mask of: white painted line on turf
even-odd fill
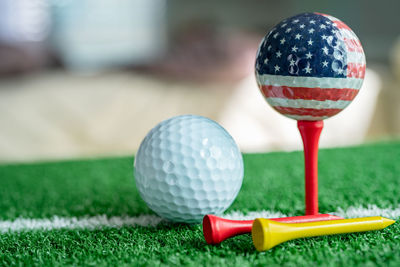
[[[272,218],[285,217],[292,216],[292,215],[279,212],[276,212],[264,210],[262,211],[257,211],[249,212],[245,214],[239,211],[234,211],[228,214],[224,214],[220,216],[227,219],[238,220],[252,220],[256,218]]]
[[[13,220],[0,221],[0,233],[36,230],[73,229],[80,229],[89,230],[107,228],[119,228],[125,226],[137,226],[154,227],[165,221],[156,215],[141,215],[136,217],[120,216],[107,217],[106,215],[99,215],[91,217],[83,217],[79,218],[73,217],[60,217],[56,216],[46,219],[38,219],[20,218]],[[330,213],[347,218],[374,216],[381,216],[393,219],[400,219],[400,205],[396,208],[380,208],[375,205],[369,205],[366,207],[350,207],[345,210],[340,208],[335,212]],[[237,211],[222,215],[223,218],[238,220],[250,220],[256,218],[271,218],[292,216],[292,214],[285,214],[278,212],[264,210],[262,211],[244,213]]]
[[[400,205],[396,208],[380,208],[375,205],[368,205],[366,208],[361,206],[357,207],[350,207],[345,210],[341,208],[339,208],[337,212],[332,212],[332,214],[346,218],[366,217],[371,216],[380,216],[389,218],[394,219],[399,219],[400,217]]]
[[[327,212],[331,214],[346,218],[368,217],[371,216],[381,216],[393,219],[400,219],[400,205],[396,208],[380,208],[375,205],[367,205],[367,207],[359,206],[355,207],[353,206],[349,207],[345,210],[340,208],[335,212]],[[284,214],[279,212],[265,211],[249,212],[245,214],[241,212],[236,211],[220,216],[228,219],[239,220],[250,220],[256,218],[276,218],[281,217],[294,216],[291,214]]]
[[[161,218],[155,215],[143,215],[135,217],[120,217],[116,216],[112,217],[108,217],[105,215],[99,215],[91,217],[81,217],[83,218],[70,217],[72,218],[55,216],[48,219],[31,219],[21,218],[11,221],[0,221],[0,232],[31,230],[73,229],[90,229],[113,228],[117,228],[125,226],[144,226],[149,227],[158,225],[162,220]]]

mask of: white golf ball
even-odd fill
[[[236,197],[241,187],[244,173],[242,156],[238,147],[227,131],[214,121],[204,117],[192,115],[184,115],[171,118],[160,123],[150,131],[142,142],[135,158],[134,173],[136,185],[142,198],[152,210],[160,216],[170,221],[178,222],[195,223],[200,222],[205,214],[219,214],[225,211],[232,203]]]

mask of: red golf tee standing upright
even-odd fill
[[[323,128],[323,121],[298,121],[298,128],[301,134],[303,142],[304,149],[305,171],[305,215],[314,215],[318,214],[318,147],[320,134]]]

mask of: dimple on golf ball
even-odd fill
[[[340,20],[329,15],[318,13],[303,13],[284,20],[278,24],[265,36],[260,45],[257,53],[256,66],[256,77],[258,85],[267,102],[276,110],[287,117],[298,120],[309,120],[313,121],[326,119],[338,113],[348,106],[358,93],[364,79],[366,64],[364,52],[359,40],[352,30]]]
[[[205,214],[219,214],[225,211],[232,203],[236,197],[241,187],[244,173],[242,156],[238,147],[227,131],[214,121],[204,117],[192,115],[184,115],[171,118],[160,123],[149,132],[142,142],[136,155],[134,165],[134,174],[137,187],[141,196],[151,210],[167,220],[177,222],[196,223],[200,222]]]

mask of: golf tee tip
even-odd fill
[[[382,216],[382,220],[384,228],[385,228],[391,225],[397,221],[390,219],[383,217]]]

